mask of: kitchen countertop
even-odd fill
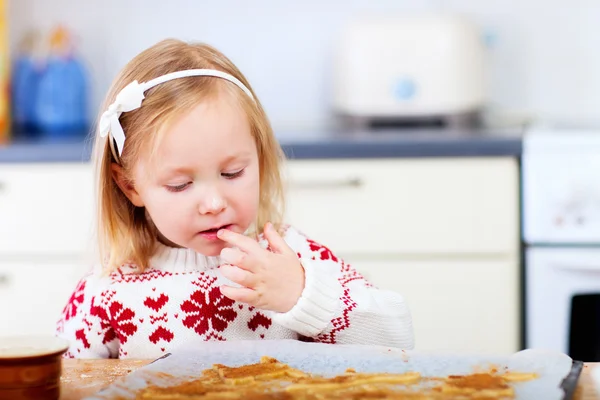
[[[361,131],[350,133],[329,133],[285,136],[280,139],[281,146],[288,157],[295,159],[356,158],[399,158],[422,157],[466,157],[507,156],[520,157],[522,149],[522,131],[513,129],[509,130],[468,131],[437,129],[415,129],[402,131],[395,130]]]
[[[519,157],[522,149],[522,135],[520,129],[473,131],[438,129],[409,129],[405,130],[389,130],[345,132],[320,132],[316,131],[279,134],[278,138],[282,147],[288,158],[299,159],[373,158],[444,157],[464,157],[505,156]],[[0,146],[0,163],[71,162],[84,162],[89,161],[92,140],[75,137],[51,140],[31,139],[19,139],[7,145]]]
[[[127,374],[133,370],[147,364],[151,360],[88,360],[66,359],[63,362],[63,374],[61,380],[61,400],[74,400],[89,396],[111,383],[118,378]],[[578,386],[575,394],[572,400],[600,400],[600,394],[596,390],[590,372],[594,368],[600,368],[600,363],[589,363],[584,366],[583,371],[579,379]]]

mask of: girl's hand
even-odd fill
[[[267,223],[264,230],[264,234],[273,252],[263,249],[255,240],[229,230],[219,230],[218,237],[222,240],[238,248],[239,249],[226,248],[221,251],[221,258],[230,265],[222,265],[220,269],[226,278],[244,287],[241,288],[228,286],[221,286],[221,293],[232,300],[249,304],[258,308],[283,313],[290,311],[296,304],[301,295],[305,285],[304,270],[296,254],[287,244],[271,224]]]

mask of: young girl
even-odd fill
[[[280,165],[283,158],[263,108],[242,73],[222,54],[211,46],[165,40],[142,52],[126,65],[113,84],[103,107],[93,156],[98,170],[98,234],[103,262],[80,281],[65,308],[56,333],[71,342],[67,357],[98,358],[156,358],[174,349],[207,340],[296,339],[330,343],[374,344],[412,349],[413,334],[410,314],[401,295],[372,287],[358,272],[328,249],[281,222],[282,192]]]

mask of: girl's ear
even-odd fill
[[[137,207],[144,207],[144,203],[140,195],[136,190],[134,185],[132,181],[128,179],[121,165],[114,163],[111,166],[112,174],[113,178],[119,187],[126,196],[131,202],[131,203]]]

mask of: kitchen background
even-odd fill
[[[65,24],[76,36],[76,43],[89,73],[91,85],[90,113],[95,116],[98,104],[115,73],[137,52],[166,37],[205,41],[221,49],[236,62],[255,88],[280,135],[301,130],[321,130],[335,125],[331,110],[332,58],[342,25],[352,18],[366,14],[382,15],[433,12],[454,12],[468,16],[480,27],[483,40],[487,43],[487,106],[498,111],[561,119],[596,118],[600,95],[600,56],[598,52],[600,3],[593,0],[575,0],[568,5],[559,0],[536,0],[518,1],[488,0],[484,1],[458,0],[292,1],[258,0],[250,3],[239,0],[210,1],[176,0],[168,3],[158,0],[52,0],[14,0],[9,2],[9,36],[12,50],[29,29],[47,30],[59,24]]]
[[[101,99],[118,70],[137,52],[166,37],[203,41],[218,47],[240,67],[261,99],[290,161],[286,165],[289,204],[287,220],[331,247],[379,287],[403,293],[413,313],[417,349],[498,353],[513,352],[525,347],[548,347],[587,361],[600,361],[600,332],[595,332],[594,315],[600,307],[600,189],[600,128],[597,111],[600,106],[600,3],[592,0],[556,1],[425,1],[245,1],[72,0],[10,0],[3,32],[8,39],[11,69],[13,122],[19,122],[20,110],[29,110],[43,129],[9,129],[0,156],[0,334],[49,333],[80,276],[88,269],[94,207],[92,175],[83,129],[72,111],[83,106],[86,125],[94,121]],[[72,64],[43,64],[50,42],[54,55],[73,44]],[[476,30],[457,25],[419,18],[428,15],[462,15]],[[346,24],[369,16],[379,22],[344,31]],[[32,31],[39,34],[33,60],[21,51],[32,43]],[[376,115],[388,129],[370,129],[367,122]],[[59,115],[74,124],[74,130],[61,129]],[[42,71],[46,74],[36,90],[32,76]],[[410,65],[415,79],[399,74]],[[465,111],[482,118],[463,119]],[[442,57],[440,62],[431,62],[431,55]],[[336,54],[347,57],[336,65]]]

